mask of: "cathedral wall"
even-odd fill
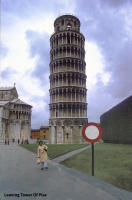
[[[24,121],[16,120],[11,122],[10,123],[9,133],[9,137],[12,141],[12,139],[18,140],[17,139],[23,140],[30,139],[30,125],[28,121]]]
[[[13,140],[12,139],[18,140],[17,139],[23,140],[21,139],[25,140],[30,138],[31,122],[31,106],[27,104],[19,99],[18,98],[18,94],[16,89],[14,85],[14,87],[1,87],[0,90],[0,114],[0,141],[1,139],[1,138]]]
[[[3,115],[3,107],[0,107],[0,121]]]
[[[4,141],[6,136],[8,133],[7,132],[8,128],[8,124],[9,110],[5,107],[0,107],[0,141],[4,142],[2,141]]]
[[[18,140],[16,139],[20,139],[21,125],[20,121],[13,121],[10,123],[10,127],[9,134],[10,132],[9,137],[12,141],[12,139]]]
[[[28,139],[29,141],[30,135],[30,126],[28,121],[22,121],[21,126],[21,139],[25,140]]]
[[[0,100],[3,101],[8,101],[13,100],[13,99],[18,97],[16,90],[17,89],[14,89],[10,90],[0,90]]]
[[[6,125],[6,121],[1,118],[0,119],[0,140],[2,143],[5,139],[5,135]]]

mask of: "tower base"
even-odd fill
[[[56,118],[54,119],[50,119],[49,122],[50,140],[48,141],[52,144],[68,144],[81,143],[85,143],[85,141],[82,137],[82,129],[84,125],[88,122],[88,119],[86,118],[73,118],[75,119],[69,118],[62,118],[56,119]]]

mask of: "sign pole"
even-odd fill
[[[92,145],[92,176],[94,176],[94,143],[90,144]]]
[[[82,135],[85,140],[91,143],[92,157],[92,176],[94,176],[94,143],[98,141],[99,141],[99,140],[102,136],[102,130],[99,124],[97,123],[92,122],[90,123],[85,124],[82,130]]]

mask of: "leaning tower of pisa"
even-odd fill
[[[49,121],[50,133],[50,143],[55,144],[79,143],[83,142],[82,135],[82,128],[84,124],[88,121],[87,116],[87,98],[86,100],[87,92],[86,86],[85,61],[85,52],[84,47],[85,39],[82,33],[80,33],[80,22],[78,18],[72,15],[64,15],[57,18],[54,23],[54,33],[50,39],[50,77],[49,75],[50,82],[50,102],[49,106],[50,110],[50,117]]]

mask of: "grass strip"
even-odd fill
[[[96,145],[95,146],[95,177],[96,177],[103,180],[108,182],[120,188],[130,191],[132,191],[132,145],[114,144],[98,144]],[[91,148],[90,148],[86,150],[69,158],[62,162],[62,164],[80,171],[86,174],[91,176],[91,167],[92,169],[91,162]]]
[[[75,150],[82,148],[88,145],[86,144],[46,144],[48,147],[48,155],[50,159],[52,159],[59,156],[72,151]],[[32,152],[37,153],[37,150],[38,144],[21,144],[20,146],[25,148]]]

